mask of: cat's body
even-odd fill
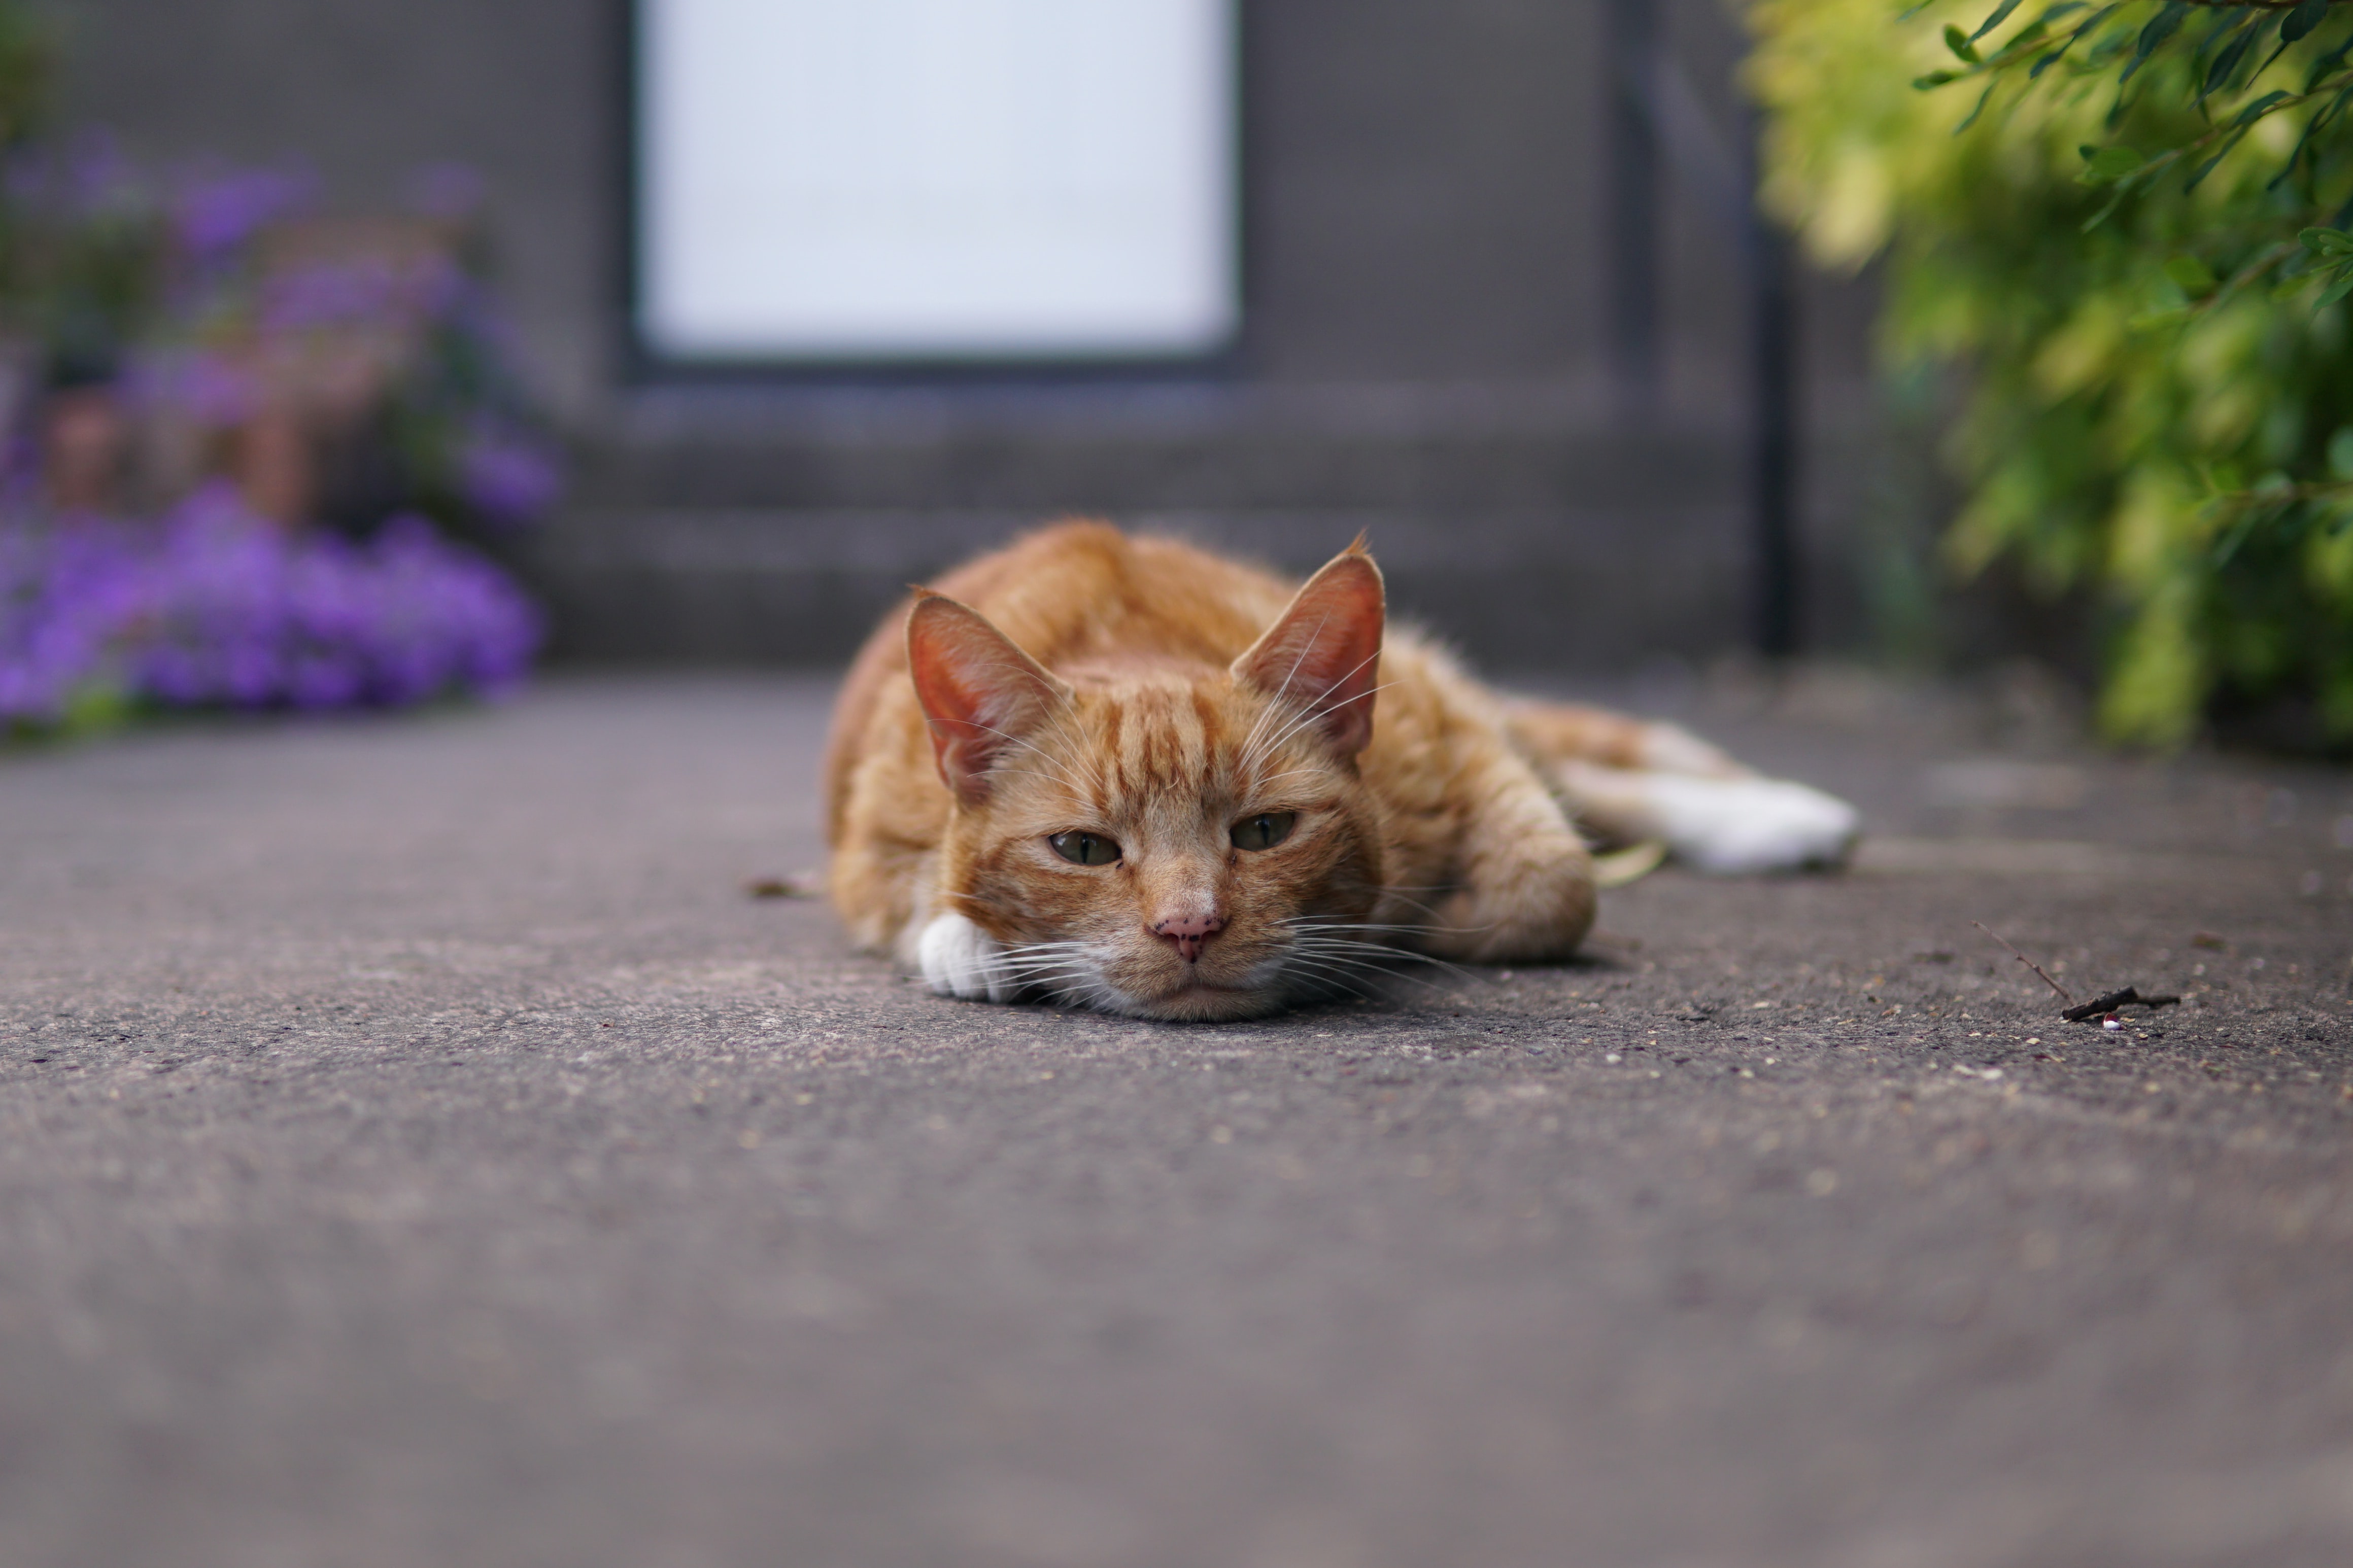
[[[1754,777],[1683,731],[1584,709],[1498,699],[1420,637],[1384,628],[1381,579],[1369,556],[1352,549],[1297,591],[1265,574],[1167,540],[1130,539],[1102,524],[1063,524],[970,563],[880,626],[850,672],[836,711],[827,779],[833,900],[860,942],[897,956],[942,993],[1004,1001],[1030,993],[1146,1017],[1222,1018],[1263,1013],[1356,983],[1384,949],[1481,963],[1567,957],[1589,928],[1594,907],[1593,863],[1563,799],[1605,837],[1679,836],[1645,784],[1669,774],[1699,790],[1748,792],[1774,864],[1835,856],[1852,834],[1852,814],[1823,795]]]

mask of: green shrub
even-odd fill
[[[1766,198],[1822,261],[1851,268],[1884,254],[1888,266],[1882,347],[1892,366],[1940,363],[1963,368],[1968,394],[1947,451],[1968,497],[1943,539],[1948,563],[1966,574],[2007,559],[2039,590],[2094,589],[2115,617],[2100,716],[2113,738],[2172,745],[2192,735],[2218,700],[2310,700],[2333,737],[2353,739],[2353,338],[2343,297],[2353,285],[2352,7],[2158,4],[2025,7],[1980,0],[1751,0],[1751,87],[1767,111]]]

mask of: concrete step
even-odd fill
[[[1572,391],[1552,388],[1302,395],[1186,388],[967,395],[931,392],[655,398],[588,447],[573,506],[522,549],[522,566],[554,610],[558,655],[585,659],[825,664],[844,658],[903,587],[1056,516],[1098,515],[1306,572],[1365,531],[1386,568],[1398,614],[1420,620],[1489,666],[1600,668],[1659,651],[1702,658],[1738,644],[1745,571],[1738,428],[1728,419],[1684,416],[1636,430],[1620,427]]]

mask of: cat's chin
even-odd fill
[[[1280,991],[1267,986],[1239,988],[1193,984],[1161,996],[1146,999],[1123,996],[1116,1010],[1133,1016],[1158,1021],[1183,1022],[1219,1022],[1262,1016],[1283,1010],[1287,1003]]]
[[[1008,1003],[1058,989],[1035,983],[1036,967],[1016,956],[1026,950],[1009,950],[964,915],[946,911],[926,923],[911,953],[928,987],[937,994],[968,1000]],[[1215,1022],[1266,1016],[1282,1010],[1287,1001],[1280,984],[1221,985],[1197,981],[1183,983],[1155,996],[1141,996],[1091,973],[1084,981],[1071,985],[1064,1003],[1112,1014],[1159,1021]]]

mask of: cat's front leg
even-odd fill
[[[936,994],[999,1003],[1014,1001],[1020,989],[1007,949],[965,916],[952,911],[939,914],[924,924],[914,945],[916,963],[927,986]]]
[[[1587,847],[1527,763],[1509,749],[1495,745],[1477,766],[1467,767],[1457,783],[1461,795],[1481,804],[1464,824],[1451,878],[1457,890],[1439,903],[1415,945],[1434,957],[1481,963],[1566,959],[1588,930],[1596,909],[1593,868]]]

